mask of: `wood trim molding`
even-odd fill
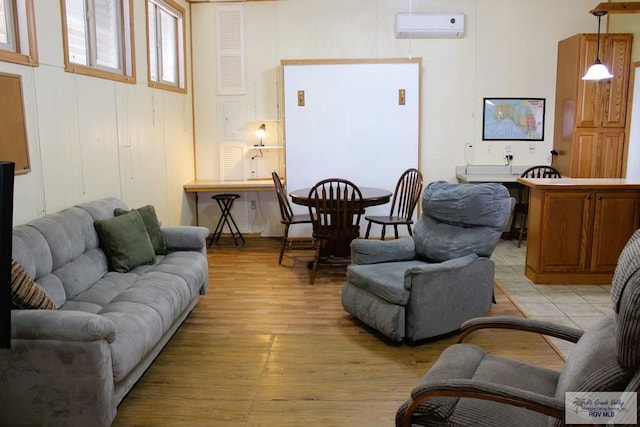
[[[605,11],[609,14],[619,14],[640,13],[640,2],[618,2],[614,3],[606,2],[602,2],[597,5],[590,13],[598,11]]]

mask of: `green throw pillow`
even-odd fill
[[[151,204],[134,210],[138,211],[144,223],[154,249],[156,255],[166,255],[168,252],[168,247],[161,230],[157,216],[154,208]],[[114,209],[114,216],[119,216],[128,212],[130,212],[119,208]]]
[[[118,272],[125,273],[140,265],[153,263],[155,260],[155,252],[141,216],[137,211],[134,210],[113,218],[95,221],[94,225],[99,236],[101,247],[105,253],[111,270]]]

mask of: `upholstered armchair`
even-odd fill
[[[640,229],[630,239],[620,255],[611,284],[612,313],[608,314],[584,331],[571,327],[544,321],[504,316],[479,318],[466,321],[457,343],[447,348],[432,367],[411,391],[410,398],[401,405],[396,414],[396,426],[455,426],[494,427],[547,426],[571,424],[587,425],[601,421],[603,425],[636,425],[637,401],[623,400],[629,410],[611,410],[607,415],[615,418],[589,416],[589,410],[581,407],[569,393],[578,393],[586,399],[604,399],[601,393],[607,392],[623,398],[625,392],[638,395],[640,387]],[[519,330],[558,338],[575,344],[562,370],[558,372],[536,365],[492,354],[475,344],[462,342],[467,336],[477,330],[487,328]],[[495,330],[495,340],[500,340],[501,331]]]
[[[464,321],[488,313],[493,297],[494,264],[490,257],[508,220],[514,202],[504,185],[494,183],[478,184],[453,184],[438,180],[426,186],[422,199],[422,214],[415,225],[412,237],[384,241],[357,239],[351,243],[351,264],[347,269],[347,279],[342,291],[342,305],[346,311],[390,339],[400,342],[404,339],[414,342],[459,330]]]

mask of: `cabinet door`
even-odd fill
[[[606,80],[599,82],[600,95],[603,101],[600,125],[604,127],[609,127],[620,128],[625,126],[626,120],[627,97],[630,67],[630,54],[631,50],[632,36],[627,34],[608,34],[605,39],[603,62],[614,76],[612,79]]]
[[[571,176],[575,178],[582,178],[593,177],[594,170],[597,161],[598,143],[598,133],[596,130],[578,129],[574,134],[573,154],[572,171]]]
[[[598,135],[598,142],[594,148],[596,149],[595,162],[591,167],[592,173],[591,177],[602,178],[618,178],[622,177],[622,163],[625,131],[621,129],[619,130],[612,130],[603,132]]]
[[[576,127],[624,127],[626,122],[627,93],[629,80],[632,36],[628,34],[609,34],[601,36],[600,45],[600,59],[614,76],[614,78],[600,81],[589,81],[579,80],[578,87]],[[582,36],[583,43],[580,50],[580,77],[594,63],[597,57],[597,35],[588,34]]]
[[[624,143],[624,129],[607,130],[601,129],[579,129],[575,132],[574,139],[572,172],[571,176],[577,178],[618,178],[622,177],[622,163]]]
[[[636,229],[640,226],[640,195],[636,192],[600,192],[595,195],[595,204],[593,238],[591,261],[591,270],[595,272],[605,272],[614,270],[620,253],[628,240]]]
[[[597,57],[597,39],[596,35],[590,34],[581,35],[582,41],[579,52],[579,67],[578,92],[576,102],[576,115],[575,126],[580,127],[599,127],[599,115],[602,108],[602,100],[599,93],[600,82],[584,80],[580,79],[586,72],[589,67],[594,63]]]
[[[585,272],[589,269],[588,260],[592,227],[592,202],[591,191],[573,191],[561,192],[545,192],[544,199],[542,233],[540,249],[540,272]]]

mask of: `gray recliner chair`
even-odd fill
[[[387,241],[356,239],[351,244],[351,264],[347,269],[347,279],[342,291],[342,305],[346,311],[392,340],[400,342],[404,339],[414,342],[459,330],[464,321],[486,314],[490,309],[493,296],[494,264],[490,257],[501,235],[510,215],[514,200],[503,185],[494,183],[478,184],[452,184],[442,180],[427,185],[422,198],[422,213],[413,230],[413,236]]]
[[[625,395],[640,392],[640,229],[633,235],[620,255],[611,284],[612,313],[604,317],[585,331],[544,321],[505,316],[472,319],[465,323],[457,344],[448,347],[440,356],[433,366],[411,392],[411,398],[401,405],[396,414],[396,426],[437,426],[510,427],[576,424],[585,425],[599,422],[618,425],[636,424],[637,401],[625,400]],[[576,343],[561,372],[512,359],[491,354],[474,344],[461,342],[472,332],[484,328],[513,329],[551,336]],[[605,418],[604,412],[589,415],[589,407],[603,408],[597,405],[582,406],[576,397],[581,395],[585,400],[604,400],[602,392],[615,393],[627,406],[628,410],[611,403],[607,416],[618,418]],[[496,340],[501,339],[498,330]],[[576,418],[569,421],[568,416]]]

